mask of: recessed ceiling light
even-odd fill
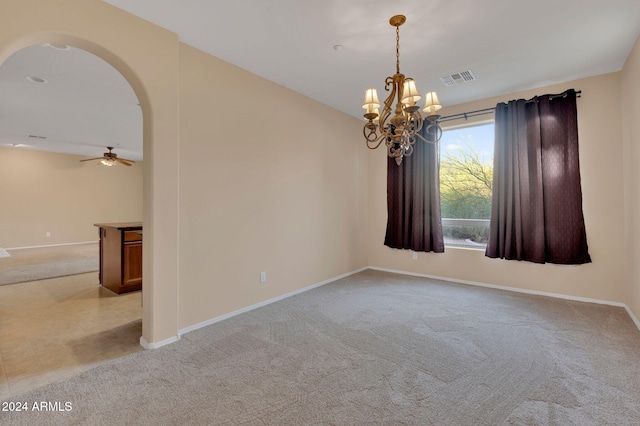
[[[68,45],[60,43],[46,43],[44,46],[52,48],[58,50],[68,50],[71,48]]]
[[[47,80],[44,79],[39,77],[33,76],[25,76],[25,79],[31,82],[36,83],[47,83]]]

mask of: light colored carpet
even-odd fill
[[[8,250],[10,257],[0,259],[0,285],[4,285],[53,278],[98,271],[99,267],[99,243],[92,243]]]
[[[72,403],[71,412],[1,413],[3,425],[26,424],[270,425],[636,425],[640,424],[640,333],[624,309],[474,287],[374,271],[367,271],[187,334],[175,344],[125,357],[80,375],[16,397],[11,401]]]

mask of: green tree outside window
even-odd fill
[[[450,219],[479,219],[486,220],[490,219],[493,175],[493,123],[456,129],[445,131],[440,142],[440,182],[441,210],[443,220]],[[488,235],[488,222],[484,222],[479,226],[465,226],[445,225],[443,229],[445,241],[457,245],[481,245],[486,244]]]

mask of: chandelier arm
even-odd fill
[[[426,130],[427,138],[422,136],[420,133],[416,132],[416,136],[418,136],[423,142],[435,144],[439,142],[441,138],[443,133],[438,121],[429,121],[429,125],[428,125]],[[431,140],[427,137],[431,136]]]
[[[385,136],[386,135],[382,134],[378,136],[377,135],[377,139],[371,140],[367,139],[366,143],[368,148],[372,150],[374,150],[378,148],[382,143],[384,139]],[[374,143],[377,142],[377,144]],[[375,146],[372,145],[375,144]]]
[[[387,121],[391,113],[389,109],[385,107],[379,119],[379,123],[378,125],[382,133],[387,133],[388,131],[389,125]]]
[[[418,134],[421,130],[423,126],[424,122],[424,120],[422,116],[418,110],[414,113],[409,115],[408,119],[408,125],[409,123],[412,130],[412,132]]]
[[[384,102],[384,107],[382,113],[380,117],[380,123],[381,129],[386,124],[386,120],[391,114],[394,99],[395,99],[397,89],[395,83],[394,85],[393,77],[387,77],[385,81],[385,90],[390,92],[388,96]],[[392,86],[390,91],[389,86]]]
[[[441,140],[440,139],[436,139],[432,140],[425,138],[421,135],[420,134],[416,134],[421,141],[426,143],[433,144],[439,144],[437,143]]]
[[[416,136],[422,141],[428,143],[436,143],[436,141],[432,141],[425,138],[421,135],[418,133],[416,133]]]
[[[377,149],[380,145],[385,136],[385,134],[382,130],[380,135],[377,134],[378,126],[371,121],[370,121],[364,125],[363,130],[363,134],[365,138],[368,149]]]
[[[391,113],[391,110],[385,106],[385,107],[382,112],[379,119],[379,125],[380,128],[383,133],[385,128],[388,127],[387,120]]]
[[[389,86],[392,86],[395,91],[395,88],[393,76],[387,76],[385,80],[385,90],[387,91],[391,90],[389,88]]]

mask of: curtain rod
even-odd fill
[[[495,112],[495,106],[490,108],[480,109],[478,110],[445,116],[441,117],[437,122],[444,122],[463,118],[466,120],[471,117],[489,114]],[[560,97],[566,97],[566,92],[559,94],[549,95],[549,99],[554,99]],[[581,92],[579,89],[576,93],[576,97],[579,98],[581,97]],[[526,102],[534,102],[535,97],[534,99],[529,100]]]

